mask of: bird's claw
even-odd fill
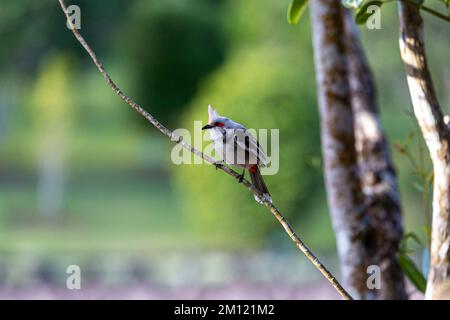
[[[237,178],[239,183],[242,183],[244,178],[245,173],[245,169],[242,174],[238,175]]]
[[[223,161],[217,161],[212,164],[215,166],[216,170],[223,167],[224,163]]]

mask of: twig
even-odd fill
[[[423,4],[419,4],[417,1],[411,0],[397,0],[398,2],[402,2],[420,9],[438,18],[450,23],[450,16],[447,16]],[[384,0],[384,3],[392,2],[396,0]],[[449,9],[450,11],[450,6]]]
[[[409,0],[401,0],[401,1],[413,6],[417,7],[426,12],[427,12],[432,15],[445,21],[450,23],[450,17],[443,14],[433,9],[422,4],[417,4],[419,3]]]
[[[64,0],[58,0],[66,17],[73,34],[90,56],[97,68],[113,91],[125,102],[147,120],[172,141],[180,145],[184,148],[203,159],[207,162],[216,166],[216,168],[221,170],[239,181],[240,175],[230,168],[222,164],[218,164],[214,159],[204,154],[186,142],[180,137],[176,135],[162,124],[154,117],[146,111],[123,92],[113,81],[92,49],[74,26],[69,16]],[[343,298],[349,300],[353,300],[350,295],[340,284],[335,277],[320,261],[298,236],[285,218],[277,208],[263,195],[259,191],[255,189],[249,181],[243,179],[241,183],[255,195],[262,199],[263,204],[267,207],[283,227],[289,236],[295,244],[308,259],[323,275]]]

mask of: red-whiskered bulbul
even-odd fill
[[[242,181],[246,168],[249,172],[253,186],[258,190],[272,203],[272,199],[266,185],[261,175],[259,167],[267,165],[266,156],[263,150],[257,141],[244,126],[226,117],[219,115],[209,104],[208,109],[209,118],[208,123],[201,130],[209,129],[211,141],[213,142],[216,153],[227,163],[233,165],[244,168],[243,172],[240,176],[240,181]],[[262,203],[261,199],[255,195],[255,199],[258,203]]]

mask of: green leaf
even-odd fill
[[[308,3],[308,0],[292,0],[290,4],[289,5],[287,13],[287,19],[288,23],[292,25],[296,25],[298,23],[304,12]]]
[[[364,24],[373,13],[370,13],[367,11],[370,6],[374,5],[380,7],[383,3],[383,1],[369,1],[362,6],[356,11],[355,22],[358,24]]]
[[[426,287],[426,280],[420,271],[411,259],[406,255],[402,254],[398,254],[398,259],[400,267],[409,280],[413,283],[416,288],[423,293],[425,293]]]

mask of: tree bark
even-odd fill
[[[398,187],[396,173],[391,160],[389,147],[380,122],[377,108],[375,86],[372,73],[359,40],[359,32],[349,11],[346,11],[344,19],[345,23],[345,38],[346,44],[348,81],[350,90],[352,110],[354,119],[355,145],[360,175],[360,181],[364,199],[365,212],[371,222],[366,225],[363,237],[368,260],[365,264],[380,266],[381,275],[381,288],[374,293],[376,299],[407,299],[404,283],[404,278],[397,259],[398,247],[403,235],[400,193]]]
[[[350,99],[350,94],[347,77],[345,45],[342,37],[344,30],[342,19],[343,10],[340,5],[333,0],[315,0],[310,2],[311,20],[313,31],[313,42],[321,126],[322,151],[324,160],[324,170],[328,204],[336,238],[341,271],[344,285],[355,299],[367,299],[371,294],[366,284],[367,276],[366,269],[367,253],[360,235],[364,226],[364,215],[363,196],[360,186],[353,125],[353,118]]]
[[[396,175],[391,161],[387,142],[380,124],[375,97],[375,88],[370,68],[360,45],[356,27],[350,14],[333,0],[317,0],[311,2],[311,18],[313,29],[313,40],[321,122],[322,147],[328,203],[336,237],[341,269],[344,283],[354,297],[361,299],[407,299],[403,277],[396,255],[403,231],[400,199]],[[379,267],[381,287],[377,288],[369,287],[368,267],[372,265]]]
[[[444,284],[448,283],[450,276],[450,158],[450,140],[449,129],[444,121],[443,114],[438,102],[427,63],[423,35],[423,23],[418,7],[400,2],[399,7],[400,29],[400,51],[405,67],[409,89],[414,111],[432,160],[434,176],[433,195],[433,210],[431,244],[430,272],[428,278],[426,294],[426,299],[436,299],[440,297],[440,291]]]

